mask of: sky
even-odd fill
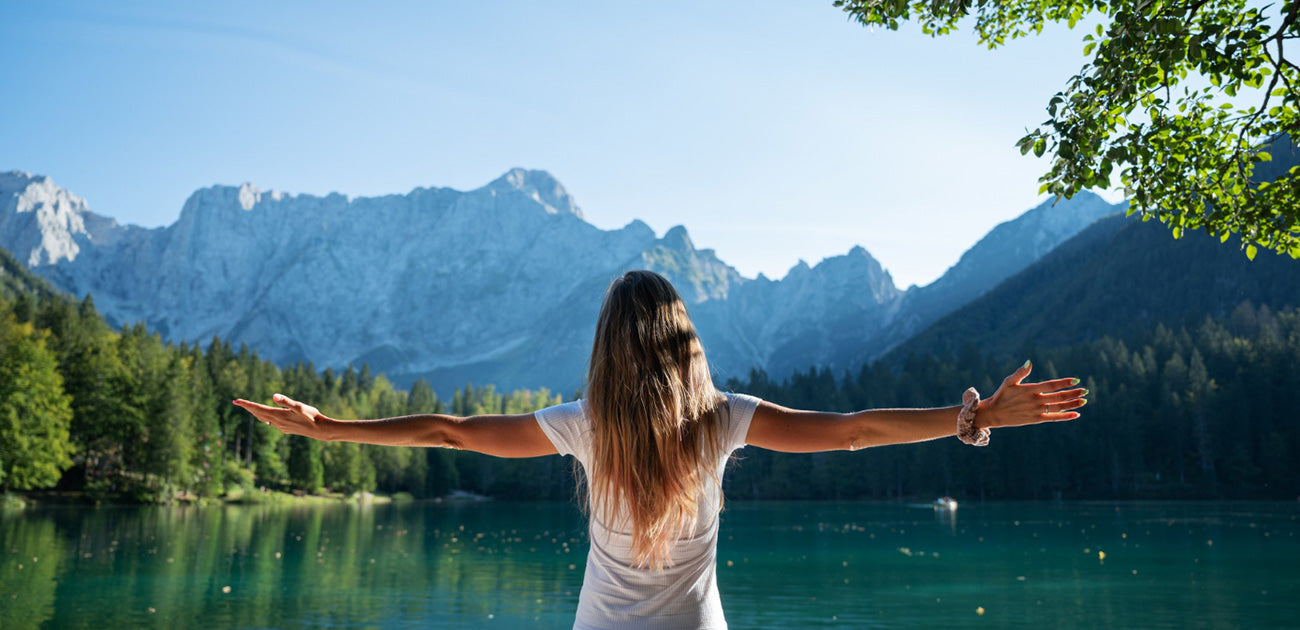
[[[1018,154],[1014,141],[1047,118],[1045,104],[1082,65],[1082,30],[1058,27],[988,52],[969,29],[934,40],[910,26],[899,32],[861,27],[826,1],[594,2],[65,2],[7,3],[0,30],[0,169],[39,173],[87,200],[92,211],[147,228],[175,222],[186,197],[201,187],[245,183],[296,194],[401,195],[417,187],[479,188],[515,166],[549,171],[572,193],[589,222],[609,230],[641,218],[660,234],[685,224],[697,247],[710,248],[744,275],[780,278],[801,259],[811,265],[861,244],[889,270],[900,287],[931,282],[991,228],[1042,202],[1037,181],[1048,161]]]

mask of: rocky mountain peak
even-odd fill
[[[622,228],[622,231],[645,240],[654,240],[654,230],[647,224],[639,219],[634,219]]]
[[[237,195],[240,207],[246,211],[252,210],[254,206],[261,202],[264,194],[270,199],[274,201],[279,201],[283,197],[281,192],[273,190],[264,192],[252,184],[246,182],[239,186]]]
[[[664,245],[675,249],[688,250],[694,250],[695,247],[685,226],[681,225],[676,225],[668,230],[661,240]]]
[[[74,260],[80,252],[84,241],[92,240],[87,225],[87,205],[83,199],[59,187],[50,178],[15,170],[0,175],[0,242],[7,243],[12,254],[29,266],[48,265]]]
[[[570,214],[582,220],[583,215],[579,207],[560,182],[545,170],[530,170],[517,167],[510,170],[489,184],[486,189],[497,192],[518,192],[544,205],[550,214]]]
[[[792,268],[788,277],[800,283],[811,283],[834,293],[833,287],[843,287],[854,286],[868,289],[875,302],[881,304],[889,303],[900,297],[901,293],[894,283],[892,277],[874,257],[863,247],[857,245],[844,255],[827,257],[812,268],[802,258],[797,265]]]
[[[28,172],[19,170],[12,170],[7,172],[0,172],[0,192],[9,193],[20,191],[35,183],[43,183],[48,181],[48,177],[40,175],[34,175]]]
[[[197,190],[186,200],[182,210],[182,216],[188,211],[196,211],[202,209],[214,209],[239,208],[246,212],[254,210],[256,206],[266,201],[281,201],[285,196],[282,192],[274,190],[265,191],[250,183],[246,182],[238,186],[218,184]]]
[[[803,276],[811,272],[812,268],[805,259],[801,258],[787,271],[786,278]]]

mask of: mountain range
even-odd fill
[[[514,169],[479,189],[419,188],[404,195],[365,197],[290,195],[246,185],[208,187],[192,194],[171,226],[145,229],[93,213],[84,200],[45,177],[18,171],[0,173],[0,246],[63,292],[90,296],[112,324],[141,321],[171,340],[205,342],[214,336],[246,344],[281,364],[310,360],[318,367],[368,364],[403,385],[423,376],[442,392],[471,381],[509,388],[545,386],[568,394],[581,385],[601,295],[611,279],[627,269],[649,268],[667,275],[686,298],[718,378],[742,377],[753,367],[778,376],[816,364],[842,369],[879,356],[1026,269],[1101,218],[1124,210],[1086,192],[1058,203],[1047,202],[992,230],[935,283],[900,291],[882,265],[860,246],[811,266],[801,262],[780,280],[745,278],[708,249],[696,248],[685,227],[674,227],[661,236],[640,220],[616,230],[602,230],[585,221],[575,200],[554,177],[543,171]]]

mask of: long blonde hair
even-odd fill
[[[613,282],[606,293],[597,325],[587,379],[586,398],[593,424],[593,443],[588,482],[589,505],[594,515],[612,528],[631,525],[634,564],[658,570],[671,563],[671,544],[697,522],[699,511],[708,484],[719,485],[716,464],[720,454],[719,413],[723,398],[713,385],[700,340],[678,293],[664,277],[649,271],[631,271]]]

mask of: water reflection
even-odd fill
[[[65,550],[64,541],[57,535],[53,520],[46,518],[6,519],[0,521],[0,539],[3,543],[3,560],[0,564],[0,628],[37,628],[53,615],[59,576]]]
[[[913,627],[1272,627],[1290,625],[1300,612],[1300,508],[1293,504],[962,504],[959,511],[936,511],[929,504],[731,503],[724,514],[718,581],[732,628],[800,628],[822,625]],[[586,553],[583,520],[571,504],[432,505],[162,508],[50,508],[0,516],[0,628],[177,627],[291,628],[312,626],[571,627]]]
[[[932,508],[935,514],[935,519],[949,535],[956,536],[958,531],[957,526],[958,511],[956,508],[946,509],[936,508]]]
[[[7,560],[0,567],[0,595],[9,600],[0,610],[1,628],[86,627],[88,620],[101,627],[290,627],[302,625],[388,625],[405,620],[470,619],[538,620],[557,615],[572,621],[582,560],[581,520],[570,505],[550,504],[519,510],[518,506],[433,507],[355,506],[272,507],[51,509],[7,518],[2,522]],[[40,563],[17,561],[37,557]]]

